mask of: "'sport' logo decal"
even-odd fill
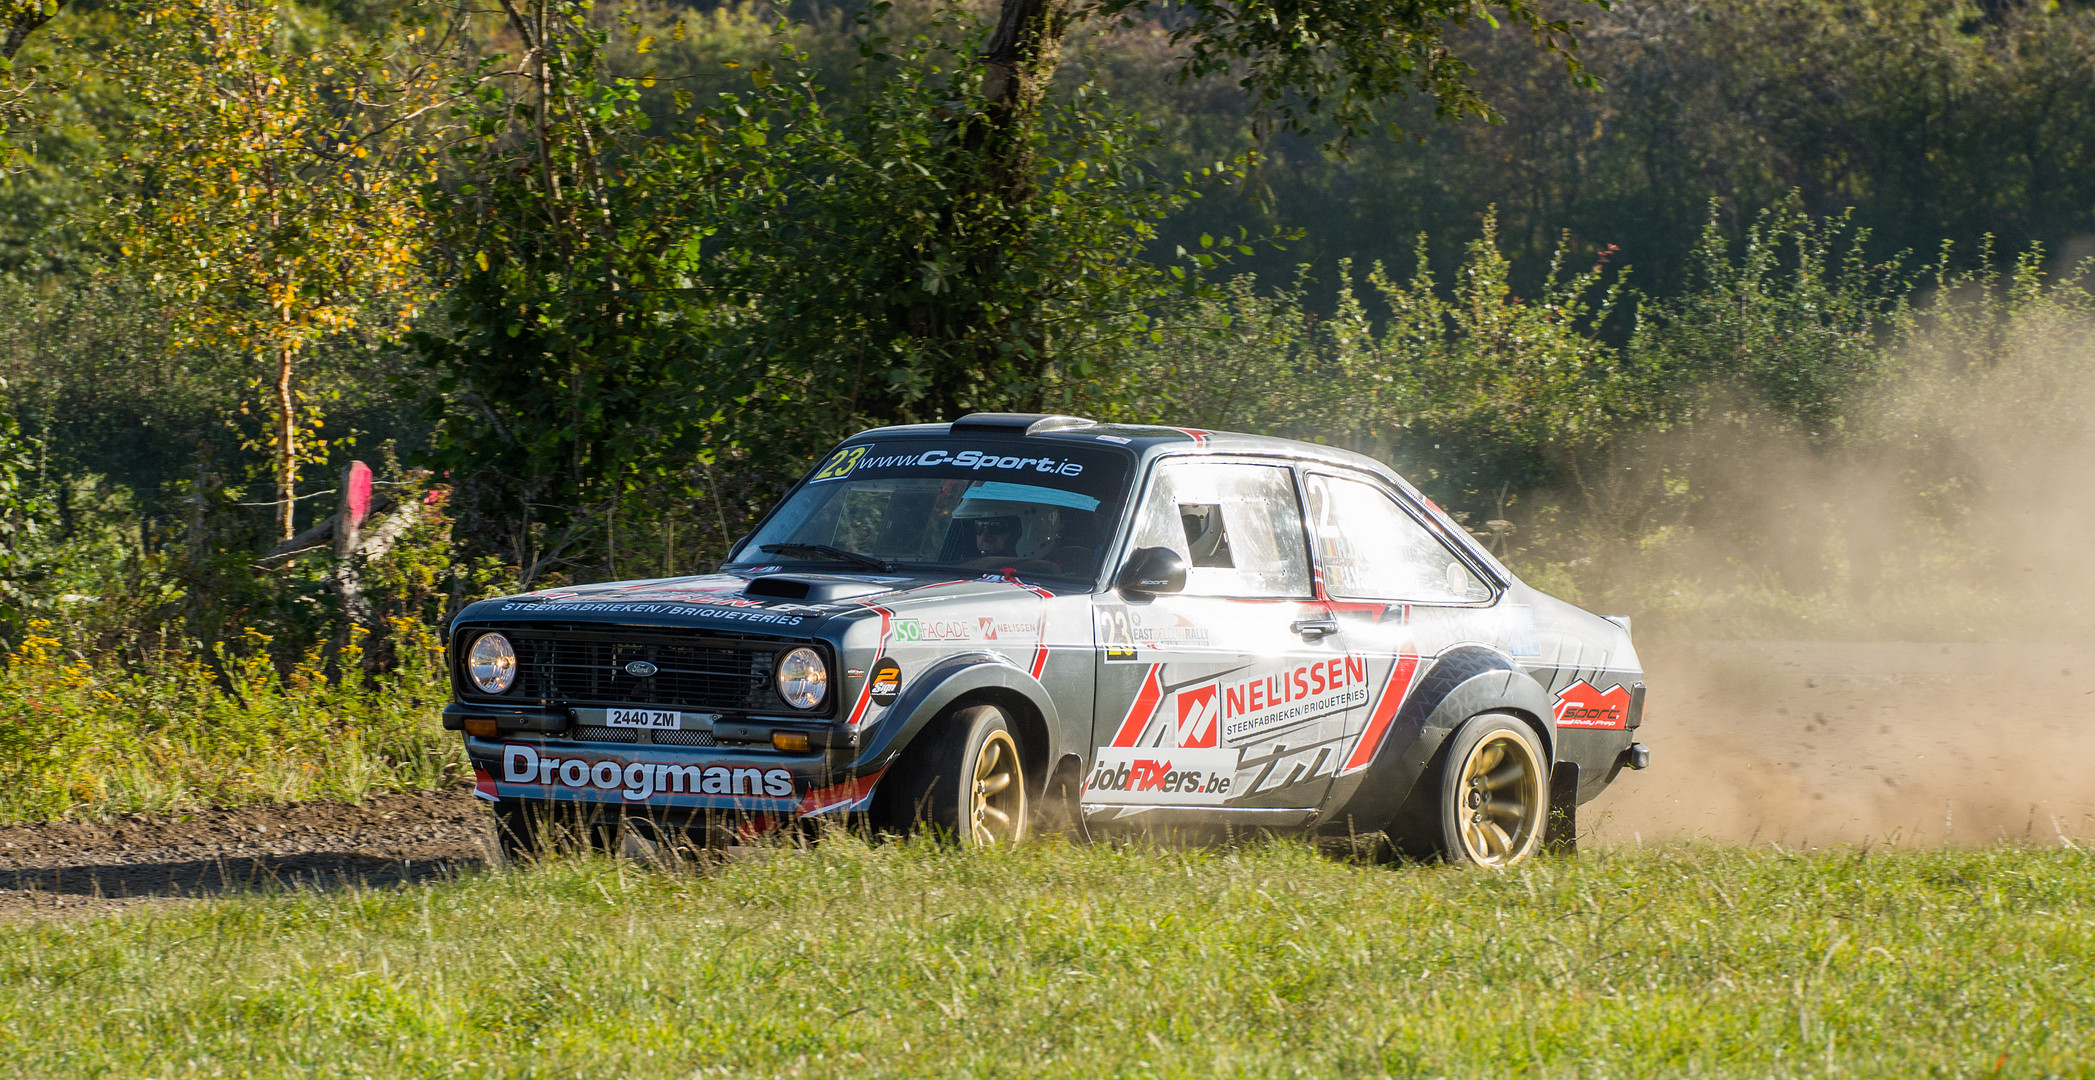
[[[1559,693],[1554,710],[1556,722],[1560,728],[1626,730],[1631,692],[1618,683],[1603,692],[1584,679],[1580,679]]]
[[[898,663],[890,658],[883,658],[875,662],[870,671],[869,693],[874,702],[882,706],[892,705],[899,697],[901,680]]]

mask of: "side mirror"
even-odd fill
[[[1187,574],[1186,564],[1182,557],[1171,549],[1162,547],[1150,547],[1137,550],[1130,555],[1115,580],[1116,589],[1132,594],[1178,593],[1185,589]]]

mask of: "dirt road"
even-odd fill
[[[2047,843],[2095,836],[2095,660],[2079,648],[2056,645],[1752,642],[1649,650],[1645,656],[1650,694],[1643,740],[1654,749],[1651,770],[1622,774],[1608,793],[1581,810],[1581,824],[1600,843],[1633,843],[1681,837],[1805,846],[1848,843],[1979,844],[2006,837]]]
[[[1622,774],[1609,792],[1582,810],[1581,825],[1592,844],[1636,844],[1683,838],[1807,847],[1852,843],[1979,844],[2006,837],[2045,843],[2095,837],[2094,661],[2062,646],[1782,643],[1713,643],[1647,652],[1649,705],[1642,737],[1655,751],[1650,771]],[[105,823],[49,823],[0,828],[0,916],[102,912],[157,898],[203,897],[232,888],[307,887],[420,880],[486,861],[489,818],[466,788],[446,792],[381,797],[361,806],[317,804],[202,811],[174,817],[131,816]]]
[[[379,885],[427,878],[485,860],[488,816],[466,787],[447,792],[381,796],[357,807],[322,803],[195,812],[167,817],[130,815],[105,823],[53,822],[0,828],[0,917],[103,913],[153,899],[200,898],[236,888],[330,887],[357,882]]]

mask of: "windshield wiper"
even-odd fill
[[[877,557],[824,544],[788,542],[762,545],[759,550],[769,553],[816,557],[845,562],[884,572],[894,570],[893,564]]]

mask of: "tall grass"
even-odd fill
[[[242,650],[221,649],[211,665],[192,654],[156,657],[128,669],[117,656],[87,660],[47,633],[51,624],[37,619],[0,669],[0,821],[185,808],[203,804],[361,797],[371,791],[434,787],[465,775],[462,747],[442,731],[437,715],[448,693],[439,647],[425,624],[400,619],[393,638],[399,669],[382,680],[363,674],[357,634],[333,658],[334,680],[322,648],[313,648],[285,676],[271,662],[267,638],[251,630]]]
[[[1494,874],[1446,867],[1386,869],[1345,865],[1292,843],[1208,850],[1045,844],[975,855],[912,843],[869,847],[849,839],[693,875],[592,858],[462,877],[439,885],[249,897],[103,919],[0,928],[0,1070],[14,1076],[1105,1077],[2089,1076],[2095,1045],[2095,857],[2066,848],[1796,855],[1715,847],[1589,853]]]

